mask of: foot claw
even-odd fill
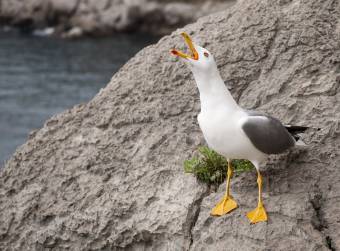
[[[247,213],[247,216],[251,223],[254,224],[259,223],[257,222],[267,221],[267,214],[264,207],[262,203],[258,205],[258,207],[251,211]]]
[[[234,199],[230,196],[226,197],[225,197],[212,209],[211,214],[211,215],[216,216],[221,216],[230,212],[238,207],[238,206]]]

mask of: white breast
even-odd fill
[[[248,159],[252,161],[260,162],[266,155],[256,149],[242,130],[242,122],[247,115],[242,110],[235,112],[230,112],[223,108],[221,109],[216,109],[200,113],[198,117],[198,122],[203,133],[208,146],[227,158],[234,159]]]

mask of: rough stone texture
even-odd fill
[[[51,26],[56,27],[56,33],[66,37],[72,36],[68,32],[75,27],[84,31],[80,34],[102,35],[114,32],[137,30],[149,32],[157,34],[165,34],[188,23],[195,21],[199,17],[227,8],[237,0],[226,0],[228,1],[212,0],[191,1],[179,0],[166,1],[158,0],[24,0],[0,0],[0,20],[2,23],[15,25],[28,28],[43,28],[47,26]]]
[[[78,106],[50,119],[41,130],[32,133],[29,140],[14,154],[0,174],[0,250],[64,250],[193,250],[340,250],[340,155],[339,101],[340,63],[340,1],[320,0],[248,0],[239,2],[230,10],[206,17],[183,29],[192,34],[198,43],[208,48],[215,56],[223,77],[227,82],[234,96],[243,107],[264,111],[288,123],[322,127],[320,131],[311,129],[303,136],[308,147],[273,158],[263,167],[264,185],[264,201],[269,214],[269,222],[249,225],[244,213],[256,206],[257,189],[255,173],[245,173],[233,179],[232,192],[241,207],[229,215],[218,218],[209,216],[209,211],[223,194],[224,184],[215,193],[197,182],[191,175],[183,174],[182,163],[203,141],[196,120],[199,109],[199,98],[192,76],[186,67],[168,54],[171,47],[184,48],[178,31],[143,50],[127,63],[112,79],[109,85],[87,104]]]

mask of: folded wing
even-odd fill
[[[254,146],[260,151],[267,154],[277,154],[283,152],[289,148],[294,146],[296,141],[293,137],[288,131],[282,124],[279,120],[270,116],[259,114],[260,113],[249,112],[248,117],[243,124],[242,127],[243,130]]]

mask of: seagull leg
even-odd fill
[[[231,164],[231,162],[228,158],[228,166],[227,177],[226,188],[226,192],[222,200],[212,209],[211,214],[211,215],[216,216],[220,216],[226,214],[235,209],[238,207],[237,203],[235,202],[230,194],[230,180],[233,174],[233,170]]]
[[[264,207],[262,200],[262,177],[259,171],[257,169],[258,179],[257,177],[258,189],[258,207],[253,210],[247,213],[247,216],[251,223],[254,224],[263,221],[267,221],[267,214]]]

